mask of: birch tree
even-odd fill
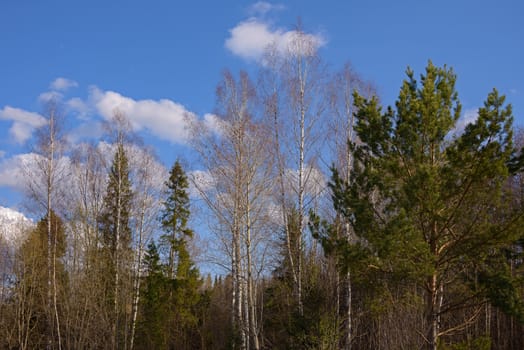
[[[142,262],[146,245],[158,228],[158,212],[160,211],[161,203],[160,197],[162,188],[161,183],[161,179],[165,173],[165,169],[162,165],[158,163],[152,151],[137,145],[131,145],[131,150],[133,150],[133,156],[130,163],[130,173],[133,185],[132,218],[131,222],[133,230],[133,279],[131,327],[131,333],[128,347],[132,350],[134,346],[140,296],[142,276]]]
[[[370,97],[374,94],[374,90],[370,83],[363,80],[348,62],[342,69],[333,76],[328,86],[329,96],[329,112],[330,116],[329,131],[330,136],[328,142],[331,148],[330,154],[334,157],[330,160],[325,159],[327,163],[331,161],[341,177],[348,183],[350,182],[353,163],[353,153],[350,144],[355,144],[356,140],[354,129],[355,123],[355,111],[353,95],[356,91],[363,96]],[[340,348],[351,350],[353,332],[352,327],[353,320],[352,303],[352,294],[351,272],[349,268],[346,272],[337,278],[337,308],[342,321]],[[335,222],[343,220],[337,233],[344,237],[349,245],[359,238],[354,235],[349,221],[339,217],[332,220]]]
[[[58,294],[56,282],[57,242],[52,233],[54,229],[51,217],[52,212],[58,213],[60,209],[59,203],[63,196],[63,188],[68,176],[63,157],[65,153],[66,140],[63,128],[63,117],[59,111],[59,106],[54,100],[46,105],[46,120],[43,126],[36,130],[36,144],[33,152],[34,156],[32,163],[26,165],[25,171],[28,178],[28,188],[30,197],[41,211],[45,213],[47,228],[47,297],[46,301],[47,319],[47,342],[46,349],[56,346],[61,350],[61,330],[58,303]]]
[[[99,223],[104,203],[104,196],[107,184],[107,172],[104,156],[100,147],[93,144],[80,144],[73,152],[72,163],[73,185],[70,190],[70,205],[68,226],[70,231],[71,253],[69,270],[70,274],[71,291],[69,296],[68,311],[69,317],[66,322],[68,346],[72,348],[84,348],[88,345],[99,346],[104,343],[102,339],[108,339],[105,335],[110,326],[106,321],[105,302],[103,283],[104,267],[101,263],[102,257],[100,248],[103,243]]]
[[[197,179],[193,179],[196,186],[227,236],[220,236],[224,243],[223,247],[231,260],[230,269],[233,283],[232,294],[232,317],[235,336],[241,349],[249,348],[260,349],[260,330],[258,325],[256,289],[257,274],[263,262],[257,253],[264,250],[258,237],[266,233],[263,216],[267,215],[268,193],[271,167],[266,145],[266,134],[262,124],[258,122],[254,113],[256,97],[255,90],[246,73],[241,72],[238,82],[229,72],[225,72],[223,80],[217,89],[217,132],[206,130],[205,137],[197,140],[196,145],[210,178],[205,188]]]
[[[272,145],[276,168],[277,184],[275,189],[276,201],[281,209],[282,225],[287,247],[287,258],[292,274],[295,297],[299,314],[303,316],[303,273],[304,233],[307,213],[317,198],[306,190],[311,186],[322,149],[322,138],[325,134],[323,120],[326,111],[325,90],[326,72],[320,58],[317,54],[317,43],[309,36],[299,29],[293,32],[292,38],[283,53],[275,46],[269,48],[266,57],[266,66],[262,74],[263,82],[262,95],[267,123],[272,126]],[[297,216],[298,250],[291,246],[292,234],[289,230],[288,218],[295,212]]]

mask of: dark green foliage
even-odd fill
[[[129,249],[131,242],[131,230],[129,225],[132,195],[131,184],[129,177],[129,170],[128,159],[122,144],[118,144],[110,170],[106,193],[104,199],[104,207],[99,222],[104,246],[110,251],[111,255],[114,255],[117,249]],[[118,242],[117,239],[117,232],[118,234]]]
[[[196,349],[202,347],[201,326],[207,311],[206,306],[210,300],[206,293],[201,293],[199,289],[202,283],[197,269],[192,264],[184,278],[170,279],[166,273],[168,266],[162,263],[159,253],[154,242],[150,242],[144,260],[145,277],[142,286],[142,293],[139,322],[137,332],[137,347],[145,349],[161,349],[165,348],[184,349]]]
[[[158,251],[153,241],[149,243],[144,259],[144,266],[146,274],[143,285],[142,295],[140,309],[140,319],[137,328],[137,347],[140,349],[166,349],[170,336],[167,324],[171,312],[168,306],[170,293],[172,286],[164,274],[164,268],[161,263]]]
[[[327,279],[328,272],[323,259],[317,256],[313,250],[308,253],[298,247],[301,243],[298,231],[298,214],[297,210],[291,210],[288,219],[288,229],[291,249],[295,263],[302,258],[304,267],[303,294],[304,310],[303,314],[298,313],[297,302],[293,288],[293,277],[286,247],[286,238],[282,236],[280,241],[282,260],[274,272],[273,278],[269,280],[264,290],[264,317],[265,342],[267,347],[273,349],[337,349],[338,329],[337,312],[332,287]]]
[[[207,311],[206,306],[209,301],[209,295],[200,291],[202,283],[200,275],[191,258],[188,248],[188,239],[193,238],[193,231],[186,226],[190,215],[187,178],[178,160],[171,170],[169,179],[166,183],[167,191],[167,196],[162,213],[162,227],[166,233],[161,236],[161,245],[168,250],[167,261],[163,262],[154,242],[149,243],[147,254],[144,261],[146,273],[143,285],[143,297],[140,307],[140,326],[136,339],[145,338],[139,342],[143,348],[158,348],[195,349],[203,347],[207,340],[202,327]]]
[[[481,270],[478,274],[478,279],[476,287],[483,290],[492,305],[496,307],[508,315],[512,316],[521,323],[524,323],[524,303],[522,291],[522,276],[515,277],[511,270],[510,261],[502,254],[498,254],[487,259]]]
[[[330,185],[335,210],[350,222],[359,241],[352,244],[336,238],[331,225],[314,216],[311,225],[314,233],[328,253],[336,254],[343,269],[348,268],[369,278],[380,278],[381,272],[386,274],[388,285],[413,282],[428,291],[426,310],[428,326],[459,305],[468,306],[474,300],[480,303],[486,298],[502,307],[501,300],[511,303],[516,298],[510,291],[515,291],[509,275],[493,275],[485,271],[479,277],[483,284],[499,287],[479,289],[456,288],[469,285],[465,277],[461,279],[453,276],[469,276],[479,273],[477,267],[501,247],[510,245],[518,237],[522,213],[509,208],[503,200],[509,195],[504,188],[512,169],[508,166],[517,163],[512,142],[512,121],[511,106],[504,106],[504,98],[494,90],[490,93],[475,122],[466,126],[461,135],[454,129],[460,116],[461,106],[454,88],[456,77],[451,69],[435,67],[430,61],[419,83],[411,70],[407,71],[408,79],[403,83],[395,108],[388,107],[383,113],[376,98],[367,100],[355,94],[357,143],[351,144],[355,161],[350,183],[342,179],[334,168]],[[442,296],[445,303],[438,305],[435,301]]]
[[[170,171],[169,178],[166,182],[167,192],[167,198],[164,202],[164,208],[162,212],[162,218],[161,222],[165,233],[162,237],[162,245],[167,246],[169,251],[168,272],[171,278],[175,277],[176,268],[176,260],[179,254],[178,249],[186,250],[186,240],[193,237],[193,231],[187,227],[190,214],[190,205],[187,191],[189,186],[187,177],[179,161],[177,160]],[[189,268],[186,265],[185,269]]]
[[[131,290],[131,280],[133,253],[132,248],[132,235],[130,225],[130,218],[132,206],[132,193],[128,160],[123,143],[118,143],[109,173],[103,208],[99,220],[99,228],[101,236],[100,258],[97,262],[103,285],[103,292],[107,310],[113,310],[108,318],[111,320],[112,334],[111,342],[118,346],[123,345],[127,338],[130,316],[130,310],[127,306],[132,301]]]

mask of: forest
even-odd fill
[[[524,133],[514,126],[511,106],[495,89],[488,91],[473,123],[461,124],[462,112],[453,68],[428,63],[423,73],[407,69],[394,106],[383,106],[372,82],[365,80],[348,64],[337,71],[324,62],[305,34],[298,31],[285,53],[269,47],[258,72],[224,72],[216,90],[215,114],[199,120],[188,119],[186,128],[195,157],[178,160],[165,170],[150,147],[139,139],[126,115],[117,109],[102,139],[76,145],[68,142],[66,117],[56,101],[45,105],[46,124],[37,131],[30,161],[25,165],[26,197],[39,219],[33,224],[21,223],[15,227],[17,241],[0,240],[0,349],[403,349],[524,349],[524,172]]]

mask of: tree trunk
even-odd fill
[[[258,350],[260,349],[258,337],[258,332],[256,322],[256,313],[255,292],[254,281],[252,271],[251,239],[251,225],[250,216],[249,193],[249,188],[248,186],[247,195],[246,222],[246,244],[247,266],[247,293],[249,325],[250,340],[253,344],[254,350]]]
[[[121,160],[118,160],[118,180],[117,209],[115,235],[114,260],[115,271],[114,291],[113,310],[114,314],[114,318],[112,326],[112,349],[114,350],[118,348],[118,344],[119,340],[118,338],[119,322],[119,311],[118,313],[119,305],[118,299],[119,297],[119,279],[120,277],[119,270],[120,232],[121,206],[122,187],[121,168]]]
[[[439,295],[439,289],[437,278],[437,274],[433,273],[428,282],[429,290],[427,304],[426,306],[427,314],[426,313],[427,323],[429,328],[427,342],[427,350],[437,350],[439,335],[439,314],[440,310]]]
[[[144,201],[140,215],[139,226],[138,231],[139,237],[138,237],[136,266],[134,286],[133,310],[131,330],[130,350],[133,350],[134,346],[134,341],[135,335],[138,310],[140,299],[140,291],[141,277],[140,272],[141,270],[142,244],[143,226],[145,213],[144,212],[145,205],[145,201]],[[170,249],[172,250],[172,246]]]

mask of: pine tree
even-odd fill
[[[408,68],[408,78],[403,84],[395,108],[390,107],[383,113],[376,98],[368,100],[355,94],[358,143],[352,143],[355,159],[355,166],[349,183],[334,170],[331,185],[335,209],[350,222],[354,231],[363,240],[350,247],[345,241],[334,243],[345,258],[346,265],[360,262],[359,268],[381,271],[391,279],[417,284],[425,295],[424,309],[425,325],[419,332],[423,335],[428,349],[436,349],[444,336],[468,327],[475,312],[462,319],[445,318],[448,314],[458,309],[470,309],[488,299],[496,303],[504,293],[515,294],[514,284],[501,282],[488,273],[494,261],[500,262],[498,248],[511,244],[517,235],[521,212],[513,212],[503,203],[507,195],[504,185],[510,175],[508,166],[513,156],[511,106],[504,106],[504,98],[495,90],[489,94],[483,108],[479,108],[477,121],[467,126],[462,134],[455,135],[461,108],[455,88],[456,77],[451,69],[436,67],[430,62],[419,83]],[[321,238],[329,241],[328,229]]]

